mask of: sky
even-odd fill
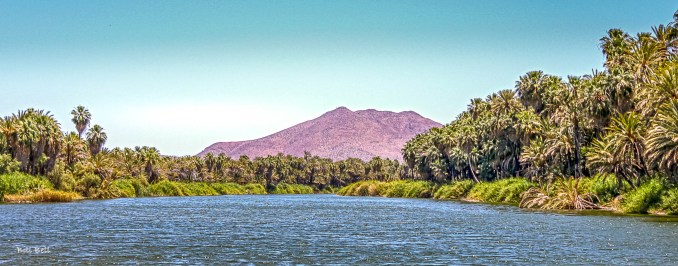
[[[93,115],[92,124],[100,124],[108,134],[107,147],[155,146],[165,155],[194,155],[213,142],[245,140],[259,138],[321,115],[342,105],[352,110],[371,109],[398,111],[411,110],[445,125],[464,109],[471,98],[484,97],[499,90],[513,88],[519,76],[535,69],[561,76],[587,74],[602,68],[603,56],[598,45],[608,29],[619,28],[634,34],[671,21],[678,6],[677,1],[622,1],[614,0],[580,1],[464,1],[390,0],[290,1],[282,0],[260,1],[104,1],[94,0],[70,1],[0,0],[0,117],[31,107],[51,111],[67,132],[75,129],[70,120],[70,111],[77,105],[85,105]]]

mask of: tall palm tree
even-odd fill
[[[90,152],[93,156],[97,154],[102,150],[103,146],[107,140],[107,135],[103,128],[102,127],[98,125],[94,125],[87,133],[87,141],[89,145]]]
[[[83,106],[80,105],[75,108],[70,112],[73,117],[71,121],[75,124],[78,135],[81,139],[83,133],[89,124],[91,120],[91,114],[88,109]]]
[[[663,105],[660,109],[651,127],[648,131],[647,142],[646,141],[647,149],[646,154],[651,164],[655,165],[662,171],[668,174],[675,174],[678,166],[678,100],[673,100]]]
[[[609,143],[612,155],[617,163],[624,168],[626,175],[635,179],[635,186],[639,185],[641,177],[647,175],[647,168],[645,160],[645,125],[639,114],[631,112],[613,119],[605,137]]]
[[[135,150],[140,161],[145,164],[144,171],[147,176],[149,182],[152,183],[156,182],[158,180],[158,176],[156,172],[154,167],[160,162],[161,158],[159,151],[154,147],[149,147],[145,146],[141,147],[136,146]]]

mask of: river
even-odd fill
[[[0,205],[0,263],[40,265],[55,263],[155,264],[160,263],[183,264],[419,264],[553,264],[614,265],[621,264],[678,265],[678,219],[667,217],[606,215],[602,213],[561,213],[526,210],[511,206],[416,199],[345,197],[329,195],[246,195],[239,196],[140,198],[104,200],[90,200],[62,204]]]

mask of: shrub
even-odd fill
[[[77,182],[75,187],[75,191],[78,192],[86,197],[91,197],[96,195],[98,189],[101,185],[102,181],[100,177],[91,173],[86,173],[79,178],[76,178]]]
[[[186,183],[180,182],[174,182],[181,190],[183,195],[188,196],[209,196],[220,195],[216,190],[206,183],[202,182],[190,182]]]
[[[656,178],[650,180],[646,182],[636,189],[625,195],[622,204],[622,210],[627,213],[646,213],[650,208],[655,206],[659,201],[662,193],[665,188],[663,182]]]
[[[660,206],[662,210],[663,210],[668,214],[669,214],[673,215],[678,214],[678,188],[675,188],[668,190],[666,194],[662,197]]]
[[[264,186],[260,184],[246,184],[244,187],[246,195],[247,194],[266,194],[266,190]]]
[[[53,187],[51,183],[46,178],[34,176],[18,172],[0,175],[0,193],[5,195],[10,194],[24,194],[30,192],[34,192],[43,189],[52,189]]]
[[[294,184],[280,183],[276,185],[275,185],[273,189],[269,192],[272,194],[312,194],[314,193],[314,189],[312,187],[304,185],[298,184]]]
[[[625,191],[629,191],[630,187],[627,183],[623,183],[622,189],[620,190],[616,180],[613,175],[599,175],[590,179],[590,184],[586,187],[581,187],[597,197],[597,201],[601,203],[611,202],[614,198],[620,195]]]
[[[465,197],[470,190],[472,189],[475,184],[473,180],[465,180],[461,181],[457,181],[450,184],[441,186],[434,194],[434,199],[459,199]]]
[[[575,209],[579,210],[588,209],[597,209],[600,207],[594,203],[595,195],[589,193],[585,193],[585,189],[581,188],[587,186],[590,184],[589,180],[583,179],[577,179],[572,178],[568,179],[561,179],[554,183],[553,185],[555,192],[548,191],[541,188],[535,187],[530,188],[522,195],[522,199],[519,206],[525,208],[539,207],[543,209]]]
[[[246,194],[245,189],[244,187],[238,184],[234,183],[211,183],[210,186],[218,193],[222,195],[237,195]]]
[[[175,182],[171,182],[164,179],[163,181],[153,184],[148,187],[149,195],[152,196],[185,196],[181,188]]]
[[[109,186],[109,191],[112,198],[121,198],[119,197],[128,198],[137,197],[137,192],[134,185],[132,180],[126,179],[119,179],[112,182]]]
[[[18,172],[21,164],[10,155],[8,154],[0,154],[0,174],[5,174],[9,173]]]

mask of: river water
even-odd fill
[[[317,264],[492,264],[535,264],[678,265],[678,219],[665,217],[604,215],[600,213],[560,213],[526,210],[511,206],[414,199],[355,197],[343,197],[331,195],[248,195],[239,196],[143,198],[133,199],[93,200],[62,204],[0,205],[0,263],[40,265],[49,263],[64,264],[80,263],[131,264]]]

